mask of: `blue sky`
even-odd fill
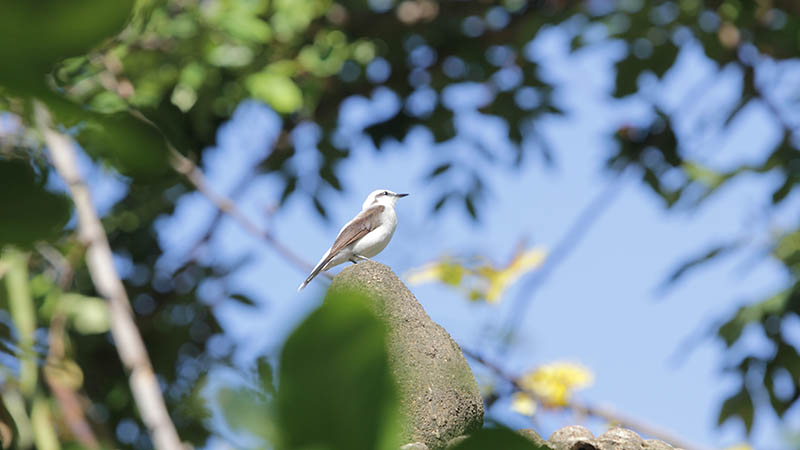
[[[507,260],[520,238],[549,249],[558,243],[577,215],[612,183],[620,187],[616,198],[570,255],[534,294],[512,350],[501,356],[494,353],[496,333],[509,314],[509,305],[524,281],[515,286],[499,305],[469,303],[457,293],[437,284],[411,287],[432,318],[446,328],[459,344],[482,351],[512,374],[555,360],[573,360],[588,366],[596,374],[594,386],[578,394],[582,401],[611,407],[623,414],[664,429],[706,449],[731,445],[743,440],[743,426],[732,422],[716,429],[716,414],[723,397],[736,387],[736,379],[719,373],[725,360],[720,343],[707,339],[695,341],[689,352],[675,359],[684,342],[742,304],[763,298],[781,288],[787,280],[777,263],[743,254],[702,268],[663,294],[658,287],[679,263],[719,242],[745,235],[766,243],[766,232],[798,219],[789,207],[770,215],[763,213],[776,180],[769,177],[742,177],[722,189],[697,210],[671,211],[630,172],[620,176],[603,170],[603,164],[613,148],[606,136],[621,124],[643,122],[649,113],[640,100],[610,101],[613,60],[622,56],[618,44],[600,44],[570,56],[567,33],[557,28],[543,33],[530,50],[551,79],[559,80],[558,100],[570,113],[567,117],[547,119],[537,124],[555,150],[556,166],[548,169],[532,151],[519,168],[481,163],[461,145],[434,146],[425,130],[415,130],[401,143],[388,144],[379,153],[353,132],[352,156],[340,167],[345,193],[324,196],[332,220],[322,221],[309,203],[297,197],[272,216],[267,213],[277,202],[282,187],[274,176],[255,174],[254,165],[265,156],[279,129],[280,117],[263,105],[246,101],[218,134],[219,146],[206,152],[202,164],[214,189],[227,194],[243,179],[252,178],[236,200],[253,220],[268,228],[308,262],[316,261],[332,242],[339,227],[357,212],[366,194],[379,187],[412,194],[398,203],[399,225],[391,245],[374,259],[389,265],[399,275],[441,256],[481,254],[499,263]],[[305,276],[268,247],[225,218],[200,257],[220,263],[232,263],[248,255],[251,260],[227,279],[227,285],[260,301],[255,309],[230,300],[215,307],[224,329],[237,345],[236,362],[245,368],[261,354],[276,356],[286,335],[321,300],[327,281],[318,279],[299,295],[294,291]],[[679,132],[700,128],[698,145],[686,151],[703,163],[722,168],[763,159],[780,134],[763,107],[746,108],[732,133],[724,134],[699,122],[700,113],[736,94],[737,73],[722,73],[692,110],[677,120]],[[424,177],[439,159],[453,158],[480,168],[490,188],[479,224],[471,221],[461,207],[447,207],[439,216],[430,213],[437,191],[460,180],[458,172],[434,184]],[[211,204],[197,192],[181,198],[174,215],[156,224],[165,253],[159,264],[167,270],[182,260],[215,212]],[[663,82],[645,79],[641,82],[667,110],[682,104],[690,87],[717,70],[690,44]],[[599,434],[605,425],[563,413],[537,416],[533,424],[500,402],[491,409],[492,415],[517,428],[533,426],[546,437],[557,427],[582,422]],[[460,130],[468,130],[497,152],[500,161],[510,161],[497,123],[468,110],[468,105],[458,115]],[[391,93],[379,90],[369,99],[352,99],[342,111],[342,121],[355,128],[372,114],[384,114],[396,105]],[[318,160],[314,146],[315,127],[308,125],[294,136],[298,146],[297,169],[314,174]],[[754,438],[757,448],[780,449],[778,422],[764,414],[757,418]],[[209,281],[201,289],[201,300],[212,300],[222,292],[222,286]],[[744,346],[764,352],[764,342],[750,331]],[[475,85],[450,95],[469,104]],[[796,407],[787,414],[786,424],[800,428],[800,415]],[[97,196],[107,209],[111,187],[96,187]],[[793,337],[798,338],[800,325],[790,326]],[[473,366],[480,380],[487,374],[478,366]],[[298,189],[314,190],[313,180]]]

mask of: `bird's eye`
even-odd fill
[[[388,195],[389,194],[388,191],[384,191],[382,194],[384,195]]]

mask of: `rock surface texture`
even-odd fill
[[[628,429],[616,427],[610,429],[601,435],[596,437],[585,427],[575,425],[562,428],[554,432],[546,442],[535,431],[528,429],[520,430],[519,433],[540,445],[553,450],[679,450],[662,441],[653,439],[644,440],[636,433]]]
[[[385,265],[370,260],[345,268],[335,277],[329,290],[329,295],[341,289],[352,289],[368,294],[377,315],[388,325],[388,352],[392,369],[400,391],[402,411],[407,420],[403,432],[403,442],[424,443],[420,448],[441,449],[452,439],[479,429],[483,423],[483,401],[474,377],[459,347],[442,327],[431,320],[414,296],[397,276]]]
[[[543,449],[558,450],[680,450],[662,441],[654,439],[643,440],[637,433],[630,430],[617,427],[613,428],[596,438],[587,428],[580,426],[568,426],[554,432],[549,440],[545,440],[535,431],[531,429],[518,430],[518,433]],[[430,450],[423,443],[415,443],[404,446],[399,450]],[[461,436],[451,440],[446,446],[446,450],[452,450],[465,440],[467,436]]]

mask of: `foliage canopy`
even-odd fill
[[[648,119],[642,123],[622,124],[611,137],[617,144],[607,158],[611,174],[630,169],[670,207],[693,208],[737,176],[773,177],[778,180],[769,200],[777,209],[796,193],[800,182],[800,152],[788,101],[775,94],[783,82],[769,67],[795,64],[800,46],[800,3],[792,1],[701,0],[658,1],[506,0],[486,3],[426,0],[5,1],[0,4],[0,108],[20,120],[20,125],[0,134],[0,246],[19,245],[26,252],[35,241],[50,242],[41,250],[23,253],[6,249],[1,261],[7,293],[1,296],[4,328],[16,330],[0,343],[16,360],[3,377],[22,393],[5,401],[18,413],[48,394],[32,369],[32,354],[52,352],[52,342],[62,342],[64,371],[48,387],[67,386],[101,412],[89,419],[104,438],[131,424],[137,432],[122,444],[145,448],[149,444],[133,420],[137,415],[117,358],[104,335],[89,325],[93,309],[71,307],[96,295],[82,260],[84,249],[67,225],[70,205],[50,182],[39,136],[32,130],[33,98],[46,103],[64,131],[70,133],[91,157],[124,175],[125,194],[103,218],[114,251],[130,261],[131,273],[125,279],[141,328],[181,437],[199,446],[206,440],[208,411],[199,406],[203,375],[214,365],[231,364],[229,339],[223,333],[210,305],[197,301],[199,285],[224,278],[233,268],[192,260],[168,272],[156,265],[162,251],[154,225],[157,218],[172,212],[178,199],[193,190],[179,174],[168,169],[170,146],[198,160],[215,142],[217,130],[244,98],[263,100],[282,116],[281,135],[258,167],[283,181],[281,203],[296,198],[310,201],[321,215],[326,215],[322,199],[347,187],[339,177],[351,147],[368,136],[377,152],[388,142],[402,141],[411,130],[422,129],[431,137],[430,188],[443,193],[430,208],[458,205],[474,218],[479,218],[489,186],[480,169],[488,164],[518,167],[523,159],[538,155],[546,162],[558,161],[540,131],[541,122],[567,113],[558,101],[558,84],[547,76],[530,43],[547,30],[558,25],[571,34],[571,51],[579,52],[612,42],[624,50],[615,64],[615,82],[608,101],[635,99],[647,105]],[[774,346],[775,352],[747,355],[729,367],[743,383],[722,405],[718,422],[739,417],[750,430],[757,407],[781,416],[800,399],[800,358],[780,324],[800,314],[800,230],[782,230],[770,240],[769,256],[783,265],[791,280],[782,292],[742,308],[714,331],[728,348],[735,346],[747,326],[758,328]],[[729,134],[744,109],[764,107],[784,133],[762,162],[721,169],[702,164],[705,155],[694,150],[704,131],[678,125],[680,117],[701,107],[706,84],[691,90],[687,101],[671,107],[655,93],[685,48],[698,45],[718,70],[709,82],[732,72],[739,81],[739,92],[727,102],[699,112],[703,128]],[[388,93],[395,110],[355,129],[338,118],[345,101],[366,101]],[[508,142],[494,149],[458,124],[466,112],[504,123]],[[296,163],[302,151],[293,144],[292,133],[300,125],[313,123],[321,130],[315,144],[321,163],[310,172]],[[670,279],[675,282],[697,265],[724,256],[744,244],[724,243],[681,266]],[[790,373],[791,392],[776,392],[775,381],[781,374]],[[50,346],[34,340],[35,330],[49,329]],[[246,303],[251,300],[233,291],[221,296]],[[763,383],[746,382],[750,374],[763,374]],[[75,270],[62,270],[53,261],[65,260]],[[20,434],[22,446],[31,445],[31,435]],[[81,382],[92,374],[104,374],[90,383]]]

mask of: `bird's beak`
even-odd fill
[[[409,195],[408,193],[404,193],[402,194],[397,194],[395,195],[399,198],[405,197]]]

